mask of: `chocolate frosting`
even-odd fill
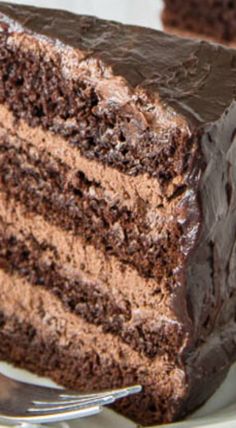
[[[162,32],[140,27],[123,25],[119,23],[107,21],[88,16],[79,16],[69,12],[18,5],[0,3],[0,13],[5,14],[30,31],[59,41],[80,51],[83,57],[89,57],[96,58],[112,68],[113,73],[123,77],[132,89],[141,88],[163,99],[166,104],[170,105],[189,118],[190,124],[202,123],[216,120],[223,112],[234,96],[236,89],[236,53],[233,49],[229,49],[201,41],[194,41],[171,36]],[[5,23],[9,22],[5,16]]]

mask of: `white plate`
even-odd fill
[[[161,0],[22,0],[11,0],[17,3],[27,4],[48,7],[55,7],[69,10],[84,14],[96,15],[103,18],[116,20],[125,23],[136,24],[158,29],[161,29],[160,13],[163,5]],[[165,425],[171,428],[198,428],[202,427],[207,428],[236,428],[236,364],[232,368],[226,380],[213,397],[209,400],[207,404],[184,422],[175,424]],[[136,428],[135,424],[129,421],[109,410],[105,410],[101,415],[84,420],[75,421],[62,427],[79,428]],[[40,379],[24,371],[15,369],[4,363],[0,363],[0,371],[8,375],[23,380],[37,382],[41,384],[52,385],[52,381]]]
[[[167,428],[231,428],[236,428],[236,363],[231,369],[226,380],[219,389],[205,405],[186,420],[182,422],[164,425]],[[53,428],[137,428],[137,425],[114,412],[106,408],[100,415],[63,424],[53,425]],[[0,372],[16,379],[48,386],[56,385],[53,382],[45,378],[40,378],[26,371],[14,368],[8,364],[2,362],[0,365]]]

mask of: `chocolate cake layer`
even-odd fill
[[[117,200],[121,202],[130,209],[135,208],[142,201],[151,208],[155,208],[162,204],[164,196],[157,180],[145,175],[133,177],[121,173],[115,169],[89,160],[79,154],[78,150],[71,150],[66,140],[62,138],[42,129],[41,127],[31,128],[24,120],[16,120],[14,116],[4,105],[0,104],[0,121],[4,124],[4,128],[12,134],[17,135],[23,140],[29,141],[32,144],[39,150],[46,151],[64,163],[73,170],[75,174],[79,171],[86,175],[87,179],[92,182],[100,183],[104,190],[104,198],[108,200],[112,206]],[[176,190],[179,182],[174,182],[167,190],[167,194],[169,198]]]
[[[115,257],[107,255],[97,250],[91,245],[86,245],[80,237],[74,238],[73,234],[69,233],[49,224],[41,216],[29,214],[23,206],[16,204],[14,200],[8,200],[4,194],[0,193],[0,213],[1,221],[8,225],[15,234],[22,235],[34,236],[37,241],[42,243],[49,241],[51,245],[57,249],[56,261],[60,260],[61,264],[65,270],[65,265],[71,265],[68,269],[71,273],[80,270],[81,276],[84,273],[89,280],[94,281],[99,280],[106,284],[108,292],[110,289],[117,290],[125,297],[136,305],[149,305],[153,308],[160,303],[160,289],[157,282],[152,279],[145,279],[138,274],[136,270],[127,265],[120,263]],[[135,283],[135,293],[130,287],[129,283]]]
[[[135,210],[131,211],[117,201],[107,201],[104,197],[104,190],[99,183],[87,179],[83,172],[79,171],[71,172],[65,163],[60,162],[52,156],[48,156],[47,152],[40,152],[30,144],[11,135],[9,131],[0,128],[1,145],[0,150],[0,189],[4,188],[7,194],[23,202],[32,211],[44,215],[47,220],[64,228],[73,231],[75,235],[83,235],[85,241],[104,249],[107,253],[116,255],[120,259],[135,266],[141,274],[148,276],[154,276],[160,280],[164,274],[168,274],[181,263],[181,254],[176,253],[176,243],[180,238],[182,229],[177,219],[181,216],[181,202],[185,195],[186,187],[182,186],[176,187],[175,193],[165,199],[159,209],[150,209],[140,200]],[[164,208],[168,204],[168,209]]]
[[[174,31],[183,31],[185,34],[186,30],[190,36],[197,36],[200,38],[208,38],[222,43],[231,44],[236,42],[236,4],[235,0],[231,1],[224,0],[220,1],[214,0],[202,0],[196,1],[192,0],[188,1],[180,0],[165,0],[165,8],[163,14],[163,19],[164,25]]]
[[[166,148],[171,139],[169,134],[177,132],[180,137],[179,145],[190,136],[189,127],[199,123],[217,120],[232,99],[232,90],[235,68],[230,59],[235,56],[233,51],[225,51],[223,47],[173,37],[164,33],[141,27],[130,26],[86,16],[80,16],[64,11],[9,4],[1,2],[2,28],[1,38],[3,53],[0,69],[4,68],[12,51],[22,54],[28,53],[33,62],[34,55],[40,59],[42,66],[47,58],[49,67],[51,57],[56,63],[56,67],[48,73],[55,73],[55,80],[59,69],[67,87],[71,88],[71,83],[85,80],[87,84],[91,82],[97,89],[101,107],[109,115],[110,110],[120,108],[130,122],[129,130],[134,126],[133,138],[129,140],[129,146],[134,147],[138,138],[140,126],[145,122],[145,128],[153,131],[157,138],[153,151],[148,140],[145,148],[151,148],[149,156],[145,156],[146,162],[150,162],[151,154],[159,156],[158,148]],[[14,77],[7,71],[6,78],[9,83],[9,92],[23,90],[26,85],[16,79],[10,83]],[[225,79],[218,80],[218,96],[220,102],[216,102],[214,89],[215,75],[223,72],[219,67],[219,60],[224,70]],[[19,55],[9,69],[14,73],[15,68],[19,66],[18,78],[23,74],[27,61],[21,62]],[[40,95],[47,92],[47,80],[43,79],[44,71],[41,67],[42,78],[39,84]],[[179,160],[181,165],[185,154],[181,151]],[[24,114],[24,109],[20,106],[21,118]],[[17,102],[15,102],[11,109],[17,109]],[[4,89],[7,85],[2,82],[4,99]],[[29,80],[29,90],[31,78],[25,70]],[[30,108],[30,101],[28,101],[27,113]],[[173,168],[182,169],[173,163]],[[66,99],[63,94],[58,100]],[[125,127],[125,119],[120,125]],[[81,97],[76,96],[78,103]],[[36,86],[32,92],[38,91]],[[139,158],[137,164],[142,164]],[[144,158],[141,152],[140,159]],[[109,128],[106,123],[105,129]]]
[[[79,77],[70,70],[71,80],[66,77],[63,68],[63,59],[52,45],[49,50],[43,41],[32,39],[31,34],[22,36],[20,32],[16,37],[2,36],[0,51],[1,58],[0,79],[1,85],[0,89],[1,103],[5,103],[14,113],[17,118],[23,118],[32,126],[40,125],[68,139],[70,144],[78,148],[84,157],[100,161],[130,175],[136,175],[143,172],[158,178],[162,185],[169,184],[170,181],[183,172],[186,167],[185,162],[191,149],[186,142],[188,135],[187,126],[177,130],[175,121],[182,119],[169,118],[167,113],[164,127],[161,121],[158,125],[151,126],[153,120],[152,115],[145,111],[148,100],[141,96],[136,100],[129,100],[128,96],[129,88],[123,86],[122,82],[107,82],[105,76],[105,91],[109,90],[118,95],[118,99],[111,99],[107,105],[102,89],[97,88],[96,79],[102,80],[101,70],[95,71],[95,75],[91,81],[89,68],[83,72],[83,60],[81,65],[82,69]],[[72,58],[68,57],[72,61],[79,65],[81,59],[76,50]],[[25,86],[32,95],[25,97]],[[186,156],[182,156],[184,150]],[[165,171],[162,170],[165,163]],[[109,83],[110,89],[106,88]],[[150,106],[151,111],[155,108]]]
[[[169,297],[164,290],[156,290],[157,283],[149,281],[145,284],[153,287],[146,291],[143,284],[138,288],[141,279],[137,276],[137,284],[135,297],[130,290],[125,292],[129,285],[124,283],[125,277],[125,266],[122,271],[115,270],[112,276],[109,271],[109,261],[103,257],[99,260],[99,254],[88,254],[88,248],[82,249],[79,242],[70,246],[70,241],[57,230],[53,230],[41,219],[37,217],[28,218],[22,214],[20,209],[14,205],[11,207],[4,198],[0,198],[1,205],[0,212],[0,268],[10,273],[18,272],[19,276],[27,278],[32,285],[45,287],[62,300],[66,309],[81,316],[91,323],[102,324],[104,331],[110,331],[119,336],[134,348],[153,358],[156,354],[167,352],[175,356],[176,349],[183,346],[183,337],[178,320],[174,320]],[[100,262],[102,272],[95,274],[90,272],[90,270],[96,271]],[[152,302],[147,312],[145,307],[151,298]],[[135,277],[135,272],[131,278],[133,284]],[[83,257],[83,251],[87,253],[87,257]],[[114,276],[115,272],[119,275],[117,279]],[[120,277],[120,282],[116,281]]]
[[[26,282],[15,276],[11,278],[1,271],[0,276],[1,291],[0,314],[0,336],[1,340],[0,357],[42,375],[48,375],[57,382],[82,391],[100,390],[98,384],[103,388],[125,386],[140,382],[144,388],[144,395],[138,395],[133,399],[127,399],[119,402],[117,409],[127,416],[137,420],[146,420],[149,424],[158,416],[159,421],[167,421],[173,418],[172,412],[176,412],[176,406],[179,397],[186,393],[186,379],[182,368],[178,368],[164,357],[159,357],[151,362],[144,357],[135,352],[108,333],[97,336],[97,327],[89,326],[76,316],[72,315],[65,311],[59,300],[40,288],[35,289]],[[210,343],[202,345],[201,353],[197,355],[192,363],[195,368],[196,381],[194,386],[199,385],[197,376],[202,376],[202,371],[208,362],[208,358],[214,358],[215,365],[211,366],[209,378],[201,380],[202,389],[193,393],[192,397],[196,397],[195,402],[200,399],[202,393],[210,392],[216,388],[224,377],[231,359],[227,352],[222,353],[222,342],[228,348],[233,345],[229,341],[229,335],[222,331],[220,342],[218,337],[212,335]],[[179,408],[179,416],[183,416],[185,411],[195,405],[189,400],[183,409]],[[235,337],[235,325],[231,324],[227,329],[231,337]],[[167,408],[165,402],[171,403]],[[81,374],[81,366],[85,367]],[[216,367],[221,369],[216,371]]]
[[[236,224],[235,127],[236,105],[233,101],[236,85],[236,52],[220,46],[180,39],[155,31],[62,12],[10,5],[0,3],[0,12],[1,136],[0,140],[2,221],[1,268],[2,288],[7,296],[17,291],[18,297],[13,302],[7,297],[1,302],[3,323],[0,332],[2,339],[1,355],[17,363],[24,356],[22,364],[40,373],[50,374],[58,381],[68,386],[99,388],[131,382],[141,382],[145,392],[119,409],[144,424],[172,421],[203,403],[222,380],[235,357],[235,308]],[[69,341],[58,327],[66,319],[75,322]],[[40,227],[52,233],[52,242],[48,251],[48,237],[42,238],[47,245],[43,248]],[[32,357],[18,340],[20,336],[31,345]],[[43,317],[53,319],[50,333]],[[101,259],[104,263],[105,279],[100,276]],[[97,256],[98,266],[87,273]],[[67,303],[76,297],[79,308]],[[44,315],[35,320],[39,305]],[[26,300],[22,289],[27,290],[31,298]],[[66,258],[73,242],[71,259]],[[35,353],[40,351],[41,360],[36,360]],[[89,369],[91,381],[86,384]],[[91,260],[86,256],[91,247]]]
[[[154,414],[158,413],[159,420],[166,418],[171,419],[172,406],[166,406],[167,401],[162,399],[173,396],[180,397],[185,391],[184,373],[165,357],[158,357],[152,363],[145,357],[132,350],[109,333],[104,334],[100,328],[88,324],[78,317],[66,312],[58,299],[40,288],[36,288],[15,276],[10,277],[1,270],[0,277],[1,291],[0,314],[1,330],[0,334],[1,342],[0,356],[17,364],[35,371],[35,360],[37,360],[37,373],[50,375],[55,381],[83,391],[89,391],[134,384],[140,382],[144,388],[144,395],[137,395],[135,399],[121,401],[118,409],[128,416],[138,419],[143,419],[145,406],[145,418],[151,422]],[[171,383],[169,379],[170,372],[172,379]]]

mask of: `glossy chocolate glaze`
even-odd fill
[[[192,347],[187,358],[189,376],[191,387],[187,407],[192,408],[202,403],[215,389],[223,379],[233,361],[235,361],[236,341],[236,223],[236,145],[235,130],[236,104],[234,100],[219,120],[203,127],[200,141],[202,157],[205,163],[204,171],[198,183],[198,189],[199,201],[202,207],[201,226],[194,250],[189,254],[185,273],[194,330]]]
[[[163,99],[169,105],[184,113],[191,122],[203,123],[216,120],[223,112],[235,93],[236,89],[235,77],[236,73],[236,54],[234,50],[230,50],[223,47],[202,42],[177,38],[155,30],[139,27],[123,25],[119,23],[102,20],[94,17],[82,16],[63,11],[0,3],[0,13],[4,14],[17,22],[31,32],[46,36],[54,40],[58,40],[80,51],[81,59],[89,57],[100,60],[106,65],[111,67],[114,74],[121,76],[126,80],[133,89],[142,88]],[[6,25],[10,24],[7,18],[0,19]],[[20,31],[19,27],[12,23],[14,30]]]
[[[0,13],[7,15],[1,18],[2,30],[21,31],[32,32],[37,39],[46,36],[55,47],[66,52],[68,46],[80,52],[81,60],[90,58],[109,68],[113,74],[122,78],[120,85],[128,85],[132,93],[141,90],[147,93],[153,100],[169,109],[172,115],[182,118],[178,126],[188,126],[190,131],[190,139],[194,142],[196,149],[194,161],[187,179],[189,190],[182,204],[183,218],[183,250],[187,256],[187,261],[176,275],[179,279],[178,291],[172,297],[186,327],[186,336],[188,343],[180,358],[187,374],[189,391],[182,403],[176,403],[176,411],[173,411],[173,417],[180,416],[199,405],[211,394],[223,378],[235,357],[236,339],[235,311],[236,307],[235,286],[236,256],[235,252],[236,232],[236,176],[234,160],[236,156],[235,131],[236,105],[233,101],[236,88],[236,54],[234,50],[203,42],[184,40],[155,31],[143,28],[127,26],[90,17],[82,17],[66,12],[32,8],[5,4],[0,4]]]

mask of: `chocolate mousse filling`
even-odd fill
[[[4,105],[0,103],[0,122],[4,124],[4,128],[8,133],[18,137],[23,141],[28,142],[42,152],[46,152],[68,166],[76,174],[77,171],[81,171],[86,176],[89,181],[94,182],[101,183],[101,186],[104,190],[104,197],[111,201],[116,200],[121,201],[131,210],[135,208],[141,198],[149,207],[154,209],[163,203],[163,193],[157,180],[151,177],[146,174],[134,177],[122,173],[116,169],[87,159],[80,154],[78,150],[72,150],[65,139],[45,130],[41,127],[32,128],[23,120],[16,119],[11,111]],[[178,184],[178,178],[175,183],[170,185],[167,191],[169,198],[175,190]]]
[[[113,295],[112,291],[106,291],[104,285],[98,281],[94,283],[82,277],[79,272],[74,275],[62,268],[55,260],[57,256],[57,250],[45,241],[41,246],[33,236],[29,237],[25,236],[23,241],[13,234],[7,232],[7,226],[0,220],[0,268],[12,275],[15,271],[20,277],[27,278],[30,284],[48,289],[62,301],[66,309],[82,317],[90,323],[102,325],[104,332],[111,332],[119,336],[127,343],[137,350],[144,353],[151,358],[158,354],[167,352],[173,355],[182,345],[183,338],[181,332],[181,326],[172,319],[160,314],[156,311],[152,313],[145,314],[145,309],[141,306],[133,308],[128,300],[123,298],[117,292]],[[140,311],[140,317],[135,317],[135,311]],[[153,326],[153,316],[157,317]]]
[[[17,276],[10,277],[3,272],[0,278],[1,293],[0,332],[1,343],[0,356],[29,369],[34,371],[34,361],[37,356],[38,363],[38,374],[45,374],[61,384],[68,383],[71,388],[86,392],[93,390],[97,391],[101,388],[116,387],[141,383],[144,389],[142,396],[136,396],[131,405],[130,400],[121,400],[119,404],[119,410],[126,415],[133,418],[136,410],[141,417],[143,411],[140,405],[145,399],[146,407],[146,416],[151,422],[154,412],[158,412],[159,417],[163,419],[162,412],[168,413],[171,419],[172,408],[166,408],[166,402],[161,397],[170,397],[174,391],[181,395],[185,393],[184,374],[180,368],[176,370],[176,365],[164,356],[160,356],[151,361],[144,355],[134,350],[130,351],[130,347],[110,333],[103,333],[100,327],[89,324],[79,317],[65,311],[59,299],[40,287],[36,288]],[[168,372],[172,374],[171,382],[166,382],[166,376]],[[11,338],[14,331],[15,347],[12,349]],[[155,407],[156,397],[158,397],[159,405]],[[81,378],[81,367],[85,369]],[[111,384],[110,379],[115,377]],[[51,353],[51,347],[55,349]]]
[[[182,228],[178,220],[181,211],[179,207],[185,195],[186,186],[176,188],[174,195],[164,201],[159,209],[154,210],[150,209],[140,200],[136,211],[132,211],[116,202],[107,202],[104,196],[104,191],[99,183],[87,179],[83,172],[79,171],[71,176],[70,171],[66,165],[44,152],[38,152],[36,148],[7,132],[2,128],[0,132],[1,136],[0,157],[0,189],[16,200],[25,204],[30,211],[43,215],[50,222],[72,232],[76,235],[82,235],[86,242],[90,243],[125,262],[134,266],[141,275],[158,278],[161,282],[163,275],[170,277],[173,269],[181,263],[181,253],[179,254],[176,245],[182,234]]]

